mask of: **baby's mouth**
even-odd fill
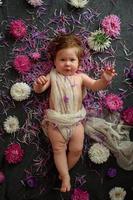
[[[71,68],[66,68],[66,71],[70,72],[71,70]]]

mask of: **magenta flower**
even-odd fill
[[[34,61],[38,61],[41,57],[41,54],[38,52],[34,52],[30,54],[30,56]]]
[[[3,172],[1,170],[0,173],[0,184],[2,184],[5,180],[5,176]]]
[[[9,145],[5,151],[5,157],[6,161],[10,164],[15,164],[21,162],[21,160],[22,160],[24,155],[24,151],[23,150],[19,144],[14,144],[16,143]]]
[[[19,55],[17,56],[16,56],[13,62],[13,65],[16,70],[22,74],[24,74],[28,72],[28,70],[29,72],[32,66],[31,62],[28,56],[24,55]]]
[[[64,102],[67,104],[69,100],[69,99],[65,94],[64,98]]]
[[[110,15],[108,16],[107,16],[102,20],[101,25],[103,30],[108,36],[116,38],[119,34],[120,36],[120,22],[121,24],[120,19],[118,16],[114,15]]]
[[[15,39],[20,39],[26,36],[27,32],[27,28],[24,22],[20,19],[16,20],[15,20],[10,23],[10,31],[9,31]]]
[[[111,111],[117,111],[121,109],[122,109],[123,105],[123,101],[122,100],[118,95],[114,94],[110,93],[112,94],[108,94],[105,98],[105,104],[108,110],[109,109]]]
[[[89,195],[87,191],[84,191],[78,188],[76,189],[74,189],[74,191],[71,197],[71,200],[89,200]]]
[[[122,112],[122,118],[126,124],[131,125],[133,125],[133,107],[130,107],[128,108]]]

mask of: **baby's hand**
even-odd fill
[[[115,67],[107,67],[107,68],[103,70],[102,78],[104,78],[107,82],[108,80],[108,82],[112,80],[114,76],[118,75],[117,74],[114,68]]]
[[[38,78],[37,79],[34,84],[37,86],[43,87],[46,83],[48,81],[46,77],[45,76],[41,76]]]

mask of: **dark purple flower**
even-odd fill
[[[5,176],[3,172],[1,170],[0,173],[0,184],[2,184],[5,180]]]
[[[116,176],[117,172],[116,168],[112,168],[110,167],[107,172],[107,176],[108,176],[112,178]]]
[[[133,82],[133,65],[130,69],[129,74],[128,72],[128,76]]]
[[[38,186],[37,179],[36,177],[32,176],[28,176],[25,180],[26,184],[31,188],[36,188]]]
[[[80,190],[82,189],[76,188],[78,189],[74,189],[74,191],[71,197],[71,200],[89,200],[89,198],[90,200],[89,195],[87,191]]]

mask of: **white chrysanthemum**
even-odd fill
[[[3,4],[2,0],[0,0],[0,6]]]
[[[81,8],[85,7],[85,5],[90,1],[86,0],[70,0],[66,2],[70,3],[69,4],[77,8]]]
[[[27,0],[28,3],[35,7],[40,6],[44,3],[43,2],[42,0]]]
[[[120,187],[115,187],[111,189],[109,193],[110,199],[113,200],[124,200],[124,199],[126,195],[126,190],[125,192],[124,188]]]
[[[12,86],[10,90],[10,93],[13,99],[17,101],[22,101],[26,99],[30,96],[31,90],[30,86],[27,84],[23,82],[18,82],[20,83],[16,83],[13,85]]]
[[[111,43],[111,38],[104,33],[104,32],[100,30],[96,30],[95,32],[91,32],[91,34],[88,38],[88,42],[90,49],[92,49],[98,52],[102,52],[103,51],[109,47],[110,47]]]
[[[96,143],[92,145],[89,150],[88,153],[91,161],[97,164],[100,164],[106,162],[110,154],[109,150],[103,145],[99,143]]]
[[[3,126],[4,124],[4,130],[8,133],[12,133],[16,132],[19,128],[19,122],[17,117],[13,116],[8,116],[10,117],[7,117],[6,121],[5,119]]]

